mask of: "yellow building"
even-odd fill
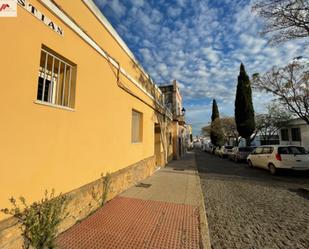
[[[23,195],[30,202],[40,199],[45,189],[55,188],[57,192],[74,193],[74,198],[82,200],[74,205],[83,211],[83,199],[79,194],[79,190],[87,190],[86,186],[98,179],[101,173],[111,172],[115,173],[114,186],[112,196],[151,174],[159,167],[165,165],[172,152],[171,136],[172,132],[172,115],[163,105],[162,93],[139,64],[131,52],[96,6],[91,0],[17,0],[17,17],[0,18],[1,38],[1,58],[0,62],[1,78],[1,88],[0,109],[1,116],[0,165],[1,169],[0,184],[0,208],[9,206],[8,197]],[[3,241],[3,231],[0,231],[0,248],[4,248],[11,234]],[[5,226],[1,225],[6,217],[1,215],[0,230]],[[75,223],[71,220],[66,227]],[[80,218],[88,214],[84,211]]]
[[[187,130],[185,122],[185,109],[183,108],[182,99],[179,86],[176,80],[173,80],[172,84],[160,85],[160,90],[164,93],[165,103],[167,107],[171,112],[173,116],[172,126],[173,134],[172,132],[173,143],[172,141],[173,146],[172,151],[173,149],[173,159],[179,159],[183,157],[186,152],[187,139],[186,138]]]

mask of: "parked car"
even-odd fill
[[[228,157],[232,152],[233,146],[224,146],[222,154],[223,159],[224,158],[228,158]]]
[[[309,155],[304,147],[299,146],[287,145],[282,146],[280,145],[264,145],[266,146],[261,146],[257,148],[248,156],[247,161],[250,167],[260,167],[269,170],[271,174],[276,174],[277,170],[280,169],[306,170],[309,170]]]
[[[246,161],[248,156],[255,148],[256,147],[234,147],[231,153],[229,153],[228,157],[235,162],[244,161]]]
[[[205,150],[205,151],[209,153],[213,153],[213,150],[216,148],[214,146],[210,144],[211,145],[208,145]]]
[[[224,148],[223,146],[219,147],[219,146],[215,148],[214,151],[214,155],[221,157],[222,157],[223,152]]]

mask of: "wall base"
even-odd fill
[[[99,197],[102,193],[102,179],[97,180],[72,191],[66,194],[70,200],[68,204],[67,211],[69,212],[69,216],[63,221],[59,227],[59,233],[63,232],[75,224],[76,222],[85,218],[97,209],[101,205],[92,197],[95,192]],[[125,190],[153,174],[157,167],[155,156],[152,156],[111,174],[111,186],[108,195],[108,200],[113,198]],[[21,235],[20,225],[17,222],[15,218],[10,218],[0,222],[0,249],[11,249],[22,248],[23,243],[23,239]]]

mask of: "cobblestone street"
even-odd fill
[[[309,189],[309,174],[301,172],[283,172],[277,176],[270,175],[269,172],[255,168],[251,169],[244,163],[237,164],[226,159],[222,159],[204,152],[196,151],[196,159],[199,170],[204,197],[209,226],[212,248],[215,249],[228,249],[232,248],[247,249],[309,249],[309,205],[308,192],[304,189]]]

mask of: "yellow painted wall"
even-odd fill
[[[0,71],[1,76],[0,85],[1,89],[0,106],[1,121],[0,126],[1,135],[0,144],[0,208],[9,206],[7,199],[11,196],[25,196],[27,200],[32,201],[41,197],[45,189],[55,188],[57,192],[66,192],[72,190],[99,178],[101,172],[113,172],[143,159],[154,155],[154,111],[143,103],[129,95],[118,87],[115,76],[106,60],[102,57],[59,19],[55,16],[37,0],[30,0],[38,9],[64,29],[64,37],[60,36],[18,5],[18,18],[0,18],[0,28],[2,33],[0,42],[1,48]],[[37,92],[39,63],[42,44],[60,54],[77,65],[77,76],[75,102],[75,111],[71,111],[35,104]],[[121,65],[133,76],[137,77],[142,73],[132,66],[132,61],[115,40],[93,16],[81,1],[64,1],[57,1],[87,32],[92,37],[120,61]],[[131,114],[132,108],[143,113],[143,142],[138,144],[131,144]],[[149,103],[153,102],[147,96],[122,75],[120,81]]]

